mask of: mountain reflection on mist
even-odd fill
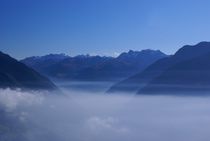
[[[56,96],[42,95],[42,92],[24,92],[6,89],[8,90],[0,90],[0,101],[2,109],[7,115],[12,117],[13,121],[19,123],[17,128],[25,128],[22,130],[23,141],[73,141],[114,141],[118,140],[123,141],[186,141],[204,141],[210,138],[209,129],[210,131],[210,97],[195,97],[155,96],[142,96],[116,95],[105,95],[101,93],[70,91],[65,91],[67,96]],[[5,141],[10,139],[5,137]]]

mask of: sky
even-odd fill
[[[30,56],[44,55],[51,53],[63,53],[74,56],[80,54],[103,55],[113,56],[125,51],[131,50],[153,49],[162,51],[168,54],[172,54],[178,49],[187,44],[195,44],[201,41],[210,41],[210,0],[0,0],[0,50],[14,57],[19,59]]]

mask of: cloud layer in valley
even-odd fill
[[[69,92],[67,96],[50,96],[45,94],[34,92],[22,92],[18,90],[13,90],[8,89],[4,90],[0,90],[0,99],[1,109],[5,111],[6,117],[10,116],[13,122],[19,123],[18,128],[23,127],[22,134],[24,139],[28,141],[67,141],[71,140],[78,141],[114,141],[118,140],[125,141],[137,141],[141,140],[146,141],[184,141],[188,140],[193,141],[207,140],[210,136],[208,132],[210,129],[210,97],[192,97],[146,96],[135,96],[137,97],[118,95],[111,95],[93,94]]]

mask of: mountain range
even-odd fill
[[[120,82],[111,87],[108,92],[113,92],[111,93],[118,92],[132,93],[145,94],[157,94],[174,93],[178,94],[198,92],[208,92],[210,89],[210,42],[202,42],[195,45],[189,45],[185,46],[178,50],[175,54],[159,60],[152,64],[147,68],[143,71],[137,74],[132,76],[127,79]]]
[[[116,93],[121,92],[126,93],[149,94],[161,94],[174,93],[179,94],[203,92],[209,93],[210,89],[210,42],[201,42],[195,45],[186,45],[181,48],[173,55],[168,56],[160,51],[156,50],[129,51],[121,54],[117,57],[81,55],[73,57],[68,56],[64,54],[54,54],[38,57],[30,57],[20,61],[17,60],[4,53],[0,52],[0,88],[14,88],[31,89],[35,90],[39,89],[46,90],[55,90],[58,88],[47,78],[72,81],[116,81],[118,82],[107,91],[110,93]]]
[[[8,55],[1,52],[0,53],[0,88],[17,88],[35,90],[57,90],[57,87],[47,78],[43,76],[37,72],[32,69],[28,67],[24,64],[11,57]]]
[[[117,57],[95,56],[85,55],[81,55],[73,57],[67,56],[63,54],[52,54],[44,56],[38,57],[29,57],[21,60],[21,62],[34,69],[40,73],[48,77],[53,79],[73,81],[118,81],[126,78],[134,74],[143,70],[151,64],[158,60],[168,56],[158,50],[147,50],[137,51],[133,51],[125,52],[121,54]]]

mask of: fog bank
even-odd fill
[[[66,92],[66,96],[48,96],[44,93],[40,92],[34,92],[30,93],[12,90],[6,89],[8,90],[0,90],[0,99],[1,109],[4,110],[7,115],[12,117],[13,121],[19,123],[17,128],[23,128],[22,135],[25,141],[78,141],[131,141],[196,141],[204,141],[210,138],[209,129],[210,131],[210,97],[185,97],[163,96],[138,96],[114,95],[105,95],[100,93],[70,92]]]

